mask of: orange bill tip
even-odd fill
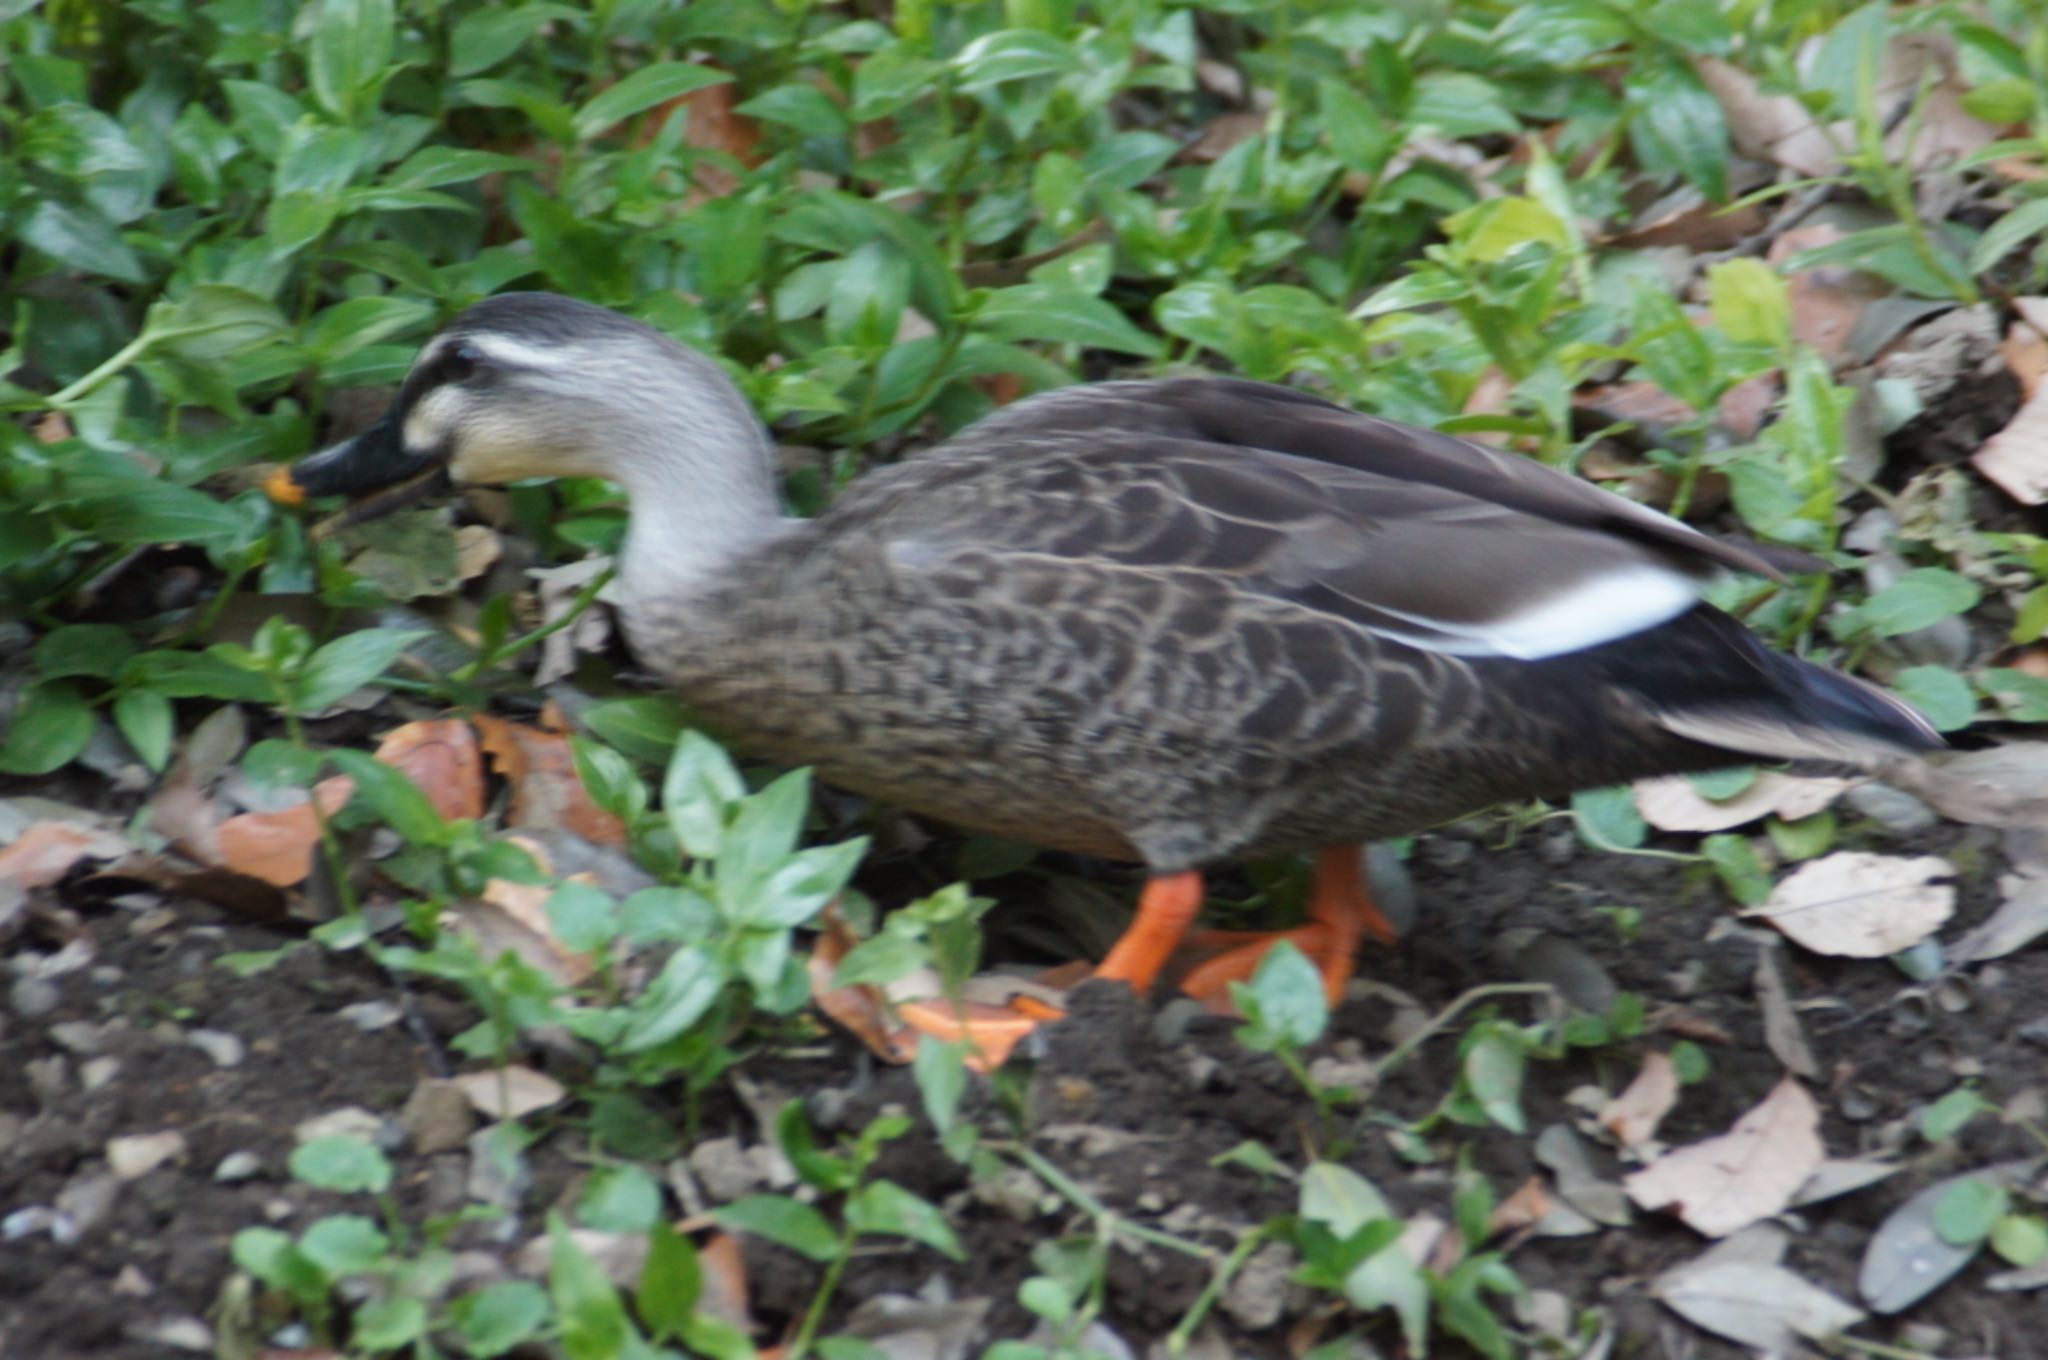
[[[303,505],[307,499],[307,493],[292,476],[291,468],[287,465],[278,467],[264,480],[263,487],[266,495],[276,503],[289,506]]]

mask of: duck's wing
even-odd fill
[[[941,447],[861,486],[830,518],[881,541],[899,570],[920,571],[1003,557],[1025,576],[1064,560],[1146,573],[1198,573],[1227,588],[1325,615],[1422,649],[1470,657],[1540,658],[1576,651],[1650,628],[1693,607],[1704,581],[1722,568],[1771,572],[1764,560],[1574,477],[1463,440],[1357,414],[1290,390],[1236,379],[1097,384],[1048,394],[999,412]]]

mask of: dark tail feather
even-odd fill
[[[1791,759],[1802,758],[1868,764],[1877,759],[1941,749],[1947,744],[1929,721],[1905,702],[1866,682],[1756,645],[1756,655],[1763,671],[1763,693],[1733,695],[1655,711],[1655,721],[1673,733],[1701,743],[1764,758]]]
[[[1944,748],[1946,744],[1933,726],[1911,706],[1871,684],[1770,649],[1740,621],[1703,604],[1671,622],[1608,646],[1600,663],[1610,682],[1633,694],[1660,728],[1706,747],[1763,759],[1812,759],[1868,765],[1904,755]]]

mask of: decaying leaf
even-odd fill
[[[558,828],[597,844],[618,847],[626,844],[626,827],[617,817],[595,805],[577,773],[567,733],[513,723],[480,713],[473,719],[496,772],[511,785],[512,798],[505,818],[509,826]]]
[[[491,1119],[517,1119],[560,1103],[568,1093],[558,1081],[525,1065],[513,1064],[500,1069],[459,1074],[451,1079],[477,1112]]]
[[[354,790],[353,780],[335,775],[317,785],[311,800],[278,811],[241,813],[222,822],[213,837],[220,857],[217,867],[279,887],[289,887],[304,881],[312,872],[315,851],[320,841],[319,822],[313,809],[316,798],[322,815],[331,817],[346,805]]]
[[[1828,955],[1865,958],[1885,957],[1925,940],[1950,918],[1955,904],[1954,867],[1938,856],[1904,857],[1843,850],[1808,863],[1780,882],[1761,906],[1743,910],[1742,915],[1764,920],[1806,949]]]
[[[1907,762],[1885,772],[1886,781],[1922,799],[1944,816],[1958,821],[2003,827],[2024,826],[2048,827],[2048,742],[2012,742],[1978,751],[1945,753],[1932,758]]]
[[[1829,1158],[1823,1162],[1800,1188],[1790,1204],[1795,1208],[1825,1201],[1880,1182],[1897,1173],[1902,1168],[1900,1163],[1865,1159],[1845,1159]]]
[[[1781,945],[1765,936],[1768,942],[1760,951],[1753,979],[1764,1024],[1765,1040],[1771,1051],[1788,1070],[1810,1080],[1819,1078],[1820,1070],[1791,1002],[1777,959]]]
[[[1761,1102],[1743,1115],[1728,1133],[1675,1150],[1625,1180],[1629,1196],[1644,1209],[1674,1208],[1683,1221],[1703,1234],[1719,1238],[1781,1211],[1826,1156],[1818,1134],[1819,1109],[1799,1082],[1788,1076]]]
[[[907,1063],[914,1055],[913,1037],[897,1032],[881,989],[872,985],[835,986],[833,980],[841,963],[859,940],[836,904],[828,905],[818,919],[819,932],[807,965],[814,1003],[831,1019],[859,1038],[875,1055],[891,1063]]]
[[[10,882],[20,889],[40,888],[59,881],[79,862],[86,859],[113,859],[132,849],[125,839],[109,831],[70,821],[48,820],[34,823],[0,851],[0,881]]]
[[[1642,1068],[1627,1088],[1600,1111],[1599,1122],[1625,1147],[1638,1147],[1652,1139],[1662,1119],[1676,1105],[1680,1084],[1677,1070],[1669,1055],[1659,1050],[1646,1055]]]
[[[1670,1271],[1653,1282],[1655,1296],[1683,1318],[1716,1335],[1773,1354],[1784,1354],[1799,1338],[1820,1339],[1834,1335],[1863,1320],[1865,1313],[1781,1266],[1736,1261],[1702,1266],[1694,1263]]]
[[[2025,505],[2039,505],[2048,502],[2048,388],[2041,388],[2025,401],[2004,428],[1987,440],[1970,459],[1978,472]]]
[[[1981,1240],[1958,1246],[1944,1238],[1936,1227],[1936,1210],[1951,1188],[1979,1172],[1946,1178],[1919,1191],[1888,1215],[1869,1241],[1858,1274],[1858,1291],[1872,1311],[1889,1315],[1910,1307],[1956,1274],[1975,1257],[1985,1243]]]
[[[2003,902],[1993,914],[1958,940],[1950,951],[1950,961],[1959,964],[1979,963],[2008,955],[2048,934],[2048,879],[2027,874],[2006,874],[1998,880]]]
[[[1799,777],[1766,770],[1741,792],[1726,800],[1707,799],[1685,776],[1669,776],[1638,780],[1632,788],[1638,810],[1645,820],[1660,830],[1708,832],[1725,830],[1773,815],[1787,821],[1799,820],[1823,810],[1852,785],[1852,780],[1826,777]]]

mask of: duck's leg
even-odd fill
[[[1319,852],[1307,924],[1288,931],[1257,935],[1198,966],[1181,980],[1185,992],[1214,1004],[1228,1003],[1228,983],[1248,981],[1275,942],[1284,938],[1293,942],[1319,968],[1331,1006],[1338,1004],[1351,977],[1361,936],[1369,935],[1383,944],[1393,944],[1398,935],[1371,900],[1363,870],[1363,860],[1358,845],[1330,846]]]
[[[1203,877],[1197,870],[1151,877],[1141,893],[1135,917],[1092,976],[1126,982],[1141,996],[1147,995],[1199,912],[1204,894]],[[917,1032],[948,1041],[966,1040],[978,1051],[981,1066],[999,1066],[1016,1043],[1042,1022],[1062,1018],[1064,1013],[1041,1003],[1014,1002],[1012,1008],[973,1006],[963,1012],[943,1001],[912,1002],[898,1007],[900,1017]]]

